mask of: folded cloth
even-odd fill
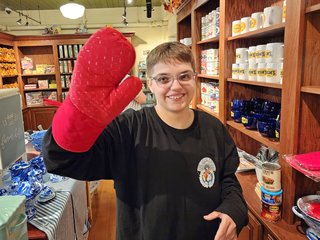
[[[60,239],[56,237],[57,229],[61,224],[60,221],[64,213],[65,209],[69,209],[66,206],[69,200],[71,202],[70,192],[56,192],[56,197],[51,200],[45,203],[36,203],[35,206],[37,210],[35,217],[28,221],[31,224],[40,230],[42,230],[47,236],[48,240]],[[74,227],[69,228],[65,226],[66,231],[63,239],[75,239],[75,234]],[[74,220],[72,215],[71,216],[72,224]],[[71,211],[72,214],[72,208]]]

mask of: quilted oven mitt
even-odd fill
[[[74,152],[83,152],[88,151],[105,127],[120,113],[139,92],[142,86],[140,78],[134,77],[130,77],[120,85],[119,84],[124,77],[131,69],[135,61],[135,51],[133,47],[121,33],[114,29],[110,28],[104,28],[99,30],[90,37],[87,42],[82,48],[78,56],[72,77],[71,85],[66,99],[57,111],[53,120],[52,127],[53,136],[58,145],[66,150]]]

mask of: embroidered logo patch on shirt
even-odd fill
[[[215,179],[215,174],[216,168],[215,164],[211,158],[207,157],[206,157],[202,159],[201,160],[198,165],[197,170],[199,174],[199,179],[202,186],[206,188],[210,188],[213,186]]]

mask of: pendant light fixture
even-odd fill
[[[82,5],[75,3],[71,1],[70,2],[66,4],[61,6],[60,9],[60,10],[62,14],[65,18],[74,19],[76,19],[82,17],[84,15],[85,7]]]

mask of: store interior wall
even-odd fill
[[[54,25],[61,27],[61,34],[74,34],[78,28],[83,24],[85,24],[89,34],[102,27],[107,25],[115,28],[122,32],[131,32],[135,33],[132,42],[136,50],[137,57],[133,71],[134,75],[138,73],[138,62],[144,60],[148,51],[151,50],[160,43],[168,41],[175,41],[177,33],[176,22],[176,15],[166,12],[162,6],[152,8],[153,9],[151,18],[147,18],[146,14],[145,7],[129,7],[126,9],[128,26],[125,26],[122,22],[122,16],[124,12],[124,8],[86,9],[84,17],[74,20],[68,19],[63,17],[59,10],[41,10],[39,15],[39,11],[23,11],[23,13],[37,20],[41,21],[41,25],[29,19],[29,26],[25,26],[26,19],[22,17],[23,24],[19,26],[16,22],[19,18],[18,14],[14,12],[8,14],[4,11],[0,11],[0,31],[2,31],[14,35],[42,35],[45,28]]]

